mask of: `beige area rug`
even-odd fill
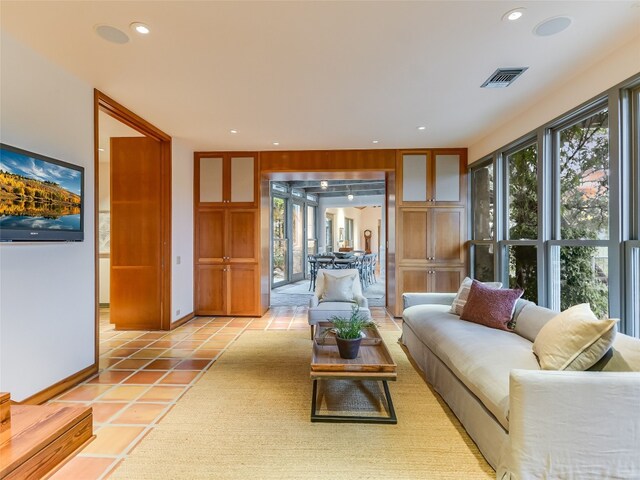
[[[398,333],[384,334],[385,339],[398,366],[398,381],[389,383],[398,419],[398,425],[310,423],[311,383],[309,373],[311,344],[306,330],[298,331],[246,331],[150,433],[114,473],[111,479],[135,480],[140,479],[231,479],[235,480],[286,479],[494,479],[495,474],[454,416],[415,371],[397,342]],[[325,394],[334,393],[329,386]]]

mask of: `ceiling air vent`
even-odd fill
[[[497,69],[481,86],[481,88],[504,88],[509,86],[517,78],[525,71],[529,68],[527,67],[519,67],[517,68],[509,68]]]

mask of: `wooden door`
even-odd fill
[[[117,329],[162,329],[162,223],[161,142],[145,137],[131,138],[111,138],[111,219],[110,316]]]
[[[196,315],[226,315],[227,311],[227,275],[228,265],[200,265],[196,267]]]

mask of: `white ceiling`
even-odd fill
[[[343,148],[378,148],[467,146],[488,134],[492,129],[532,106],[549,92],[634,38],[640,43],[640,2],[635,1],[504,1],[344,2],[80,1],[1,1],[2,29],[69,70],[173,136],[188,141],[195,150],[271,150]],[[528,70],[508,89],[479,89],[480,85],[497,67],[529,66]],[[538,37],[531,32],[540,21],[558,15],[568,15],[574,20],[570,28],[554,36]],[[110,44],[93,32],[97,24],[109,24],[124,30],[132,39],[125,45]],[[503,14],[514,7],[526,7],[525,17],[515,22],[502,21]],[[148,23],[152,31],[146,38],[134,33],[128,25],[135,21]],[[428,126],[424,133],[415,129],[419,124]]]

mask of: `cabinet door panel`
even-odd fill
[[[228,315],[259,315],[259,304],[258,283],[257,279],[259,274],[257,265],[233,265],[229,267],[229,298]]]
[[[447,202],[460,202],[460,155],[436,155],[435,159],[434,200],[438,202],[444,201]]]
[[[401,290],[399,293],[399,298],[403,293],[414,292],[429,292],[428,277],[428,273],[427,269],[422,268],[418,269],[400,269],[400,282]]]
[[[439,269],[431,270],[429,290],[430,292],[445,293],[456,292],[460,286],[465,275],[465,271],[463,267],[456,269]]]
[[[225,214],[224,210],[215,210],[211,211],[199,211],[198,219],[198,261],[222,261],[224,253]]]
[[[244,203],[254,203],[255,199],[254,192],[254,175],[255,159],[252,157],[231,157],[230,162],[231,173],[230,202],[235,203],[241,202]]]
[[[404,154],[402,157],[402,202],[427,202],[427,154]]]
[[[219,203],[223,203],[223,167],[224,161],[222,157],[216,157],[212,158],[200,158],[200,202]]]
[[[440,208],[431,210],[430,250],[430,257],[433,257],[432,263],[464,263],[465,258],[464,255],[464,221],[465,223],[464,209],[458,208]]]
[[[256,227],[257,212],[254,210],[249,211],[245,210],[228,210],[227,215],[228,215],[227,226],[228,231],[227,244],[228,246],[226,252],[231,261],[246,261],[257,262],[257,225]]]
[[[428,219],[426,211],[401,211],[402,231],[400,256],[400,261],[407,260],[427,260],[427,239]]]
[[[196,266],[197,272],[196,297],[196,315],[226,315],[226,278],[225,280],[227,266],[219,265],[203,265]]]

